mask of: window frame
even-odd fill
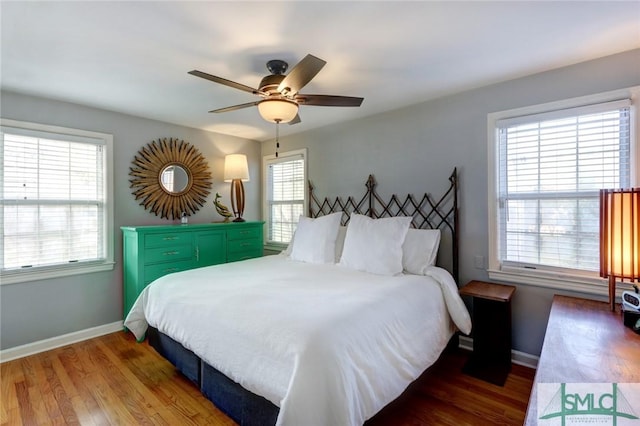
[[[269,232],[270,214],[271,214],[268,202],[269,186],[269,165],[276,162],[281,162],[288,157],[295,157],[302,156],[304,163],[304,182],[305,188],[303,200],[303,214],[308,216],[308,204],[309,204],[307,187],[308,177],[308,151],[306,147],[301,149],[278,153],[278,157],[274,154],[267,155],[263,157],[263,220],[265,221],[264,234],[265,248],[276,251],[287,249],[288,243],[283,243],[271,242],[268,238]]]
[[[499,194],[499,142],[499,121],[517,117],[541,114],[566,109],[576,108],[626,99],[631,99],[630,114],[630,186],[638,186],[639,178],[637,169],[640,164],[640,136],[637,132],[640,128],[640,114],[638,114],[638,100],[640,96],[640,85],[627,88],[591,95],[491,113],[487,114],[488,172],[488,265],[487,271],[489,278],[494,280],[561,290],[567,290],[600,295],[608,295],[607,280],[600,278],[598,272],[582,272],[557,268],[537,269],[533,270],[522,267],[506,266],[501,264],[499,249],[499,214],[498,210]],[[630,287],[630,283],[620,285],[619,292]]]
[[[113,135],[104,133],[16,120],[0,118],[0,127],[13,128],[30,132],[46,133],[67,136],[71,139],[88,138],[102,140],[106,151],[105,177],[104,181],[105,191],[105,199],[103,239],[104,243],[105,256],[103,260],[94,261],[40,266],[29,269],[0,270],[0,285],[13,284],[24,282],[57,278],[68,276],[113,270],[115,265],[114,256],[114,210]]]

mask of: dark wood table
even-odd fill
[[[537,402],[538,383],[640,383],[640,336],[624,325],[620,310],[611,313],[609,303],[557,295],[554,298],[541,354],[526,415],[525,425],[533,426],[538,424]]]
[[[473,352],[469,360],[463,368],[463,372],[470,375],[500,386],[504,385],[506,379],[511,369],[511,299],[516,288],[512,286],[476,281],[471,281],[460,290],[460,294],[473,297]]]

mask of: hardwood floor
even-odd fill
[[[207,400],[191,382],[176,372],[173,367],[145,343],[137,344],[131,335],[119,332],[32,356],[0,364],[0,425],[9,425],[229,425],[235,424]],[[439,425],[522,425],[533,380],[534,370],[515,365],[504,387],[496,386],[465,375],[460,371],[469,353],[459,350],[454,350],[444,354],[436,365],[415,382],[405,394],[368,422],[366,426]]]

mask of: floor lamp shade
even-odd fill
[[[630,189],[600,189],[600,276],[609,279],[609,299],[611,310],[615,310],[615,279],[636,281],[640,276],[640,188],[632,188]]]
[[[231,182],[231,202],[233,211],[235,216],[234,222],[242,222],[246,221],[242,217],[244,212],[245,200],[245,194],[243,181],[249,181],[249,173],[247,159],[246,155],[240,154],[230,154],[225,157],[224,176],[225,182]]]

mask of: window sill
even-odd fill
[[[556,290],[561,290],[608,297],[608,281],[599,277],[581,276],[562,274],[547,272],[527,273],[516,270],[487,270],[490,279],[503,282],[526,285],[545,288]],[[617,282],[616,289],[617,296],[621,295],[622,291],[632,289],[632,284],[625,282]]]
[[[40,268],[28,271],[23,270],[0,273],[0,285],[14,284],[33,281],[52,279],[68,276],[85,274],[105,271],[109,271],[114,269],[115,262],[111,261],[100,263],[95,263],[84,265],[65,266],[61,267]]]

